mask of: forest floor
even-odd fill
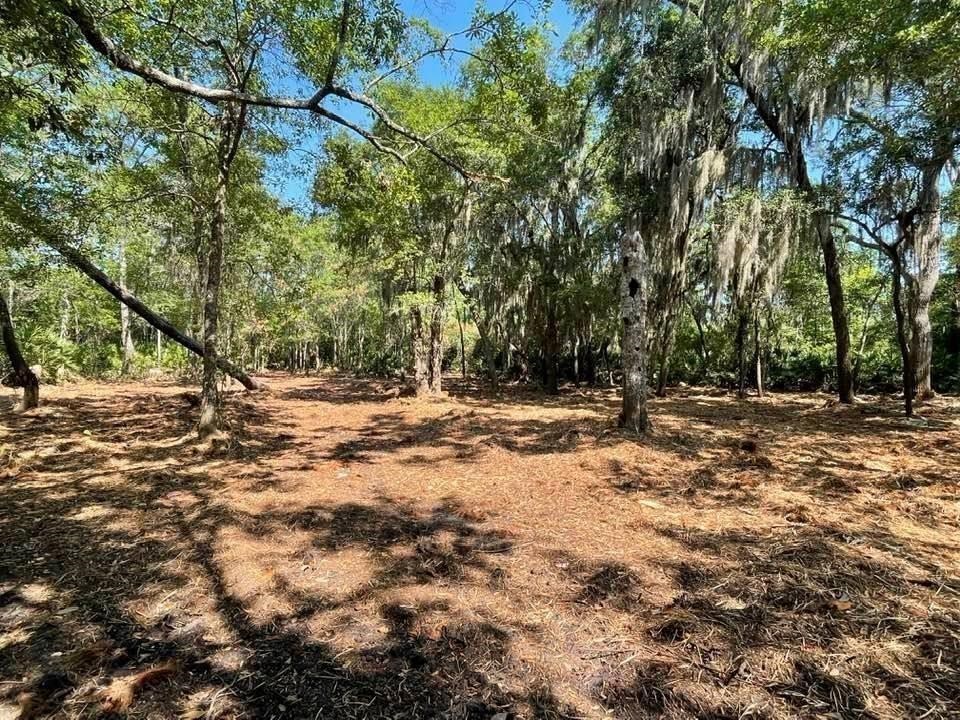
[[[656,433],[640,442],[615,430],[616,392],[569,388],[557,399],[510,387],[498,398],[452,379],[447,397],[433,401],[386,398],[382,383],[326,375],[269,378],[271,393],[229,396],[232,443],[216,452],[199,451],[191,436],[196,412],[184,387],[164,384],[88,384],[43,388],[44,407],[23,415],[11,415],[14,391],[3,389],[0,405],[0,718],[87,717],[119,712],[135,718],[430,718],[498,720],[517,718],[957,718],[960,710],[960,401],[940,397],[922,408],[923,421],[906,422],[892,399],[838,407],[825,395],[786,394],[740,402],[719,392],[687,387],[651,404]]]

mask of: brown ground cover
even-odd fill
[[[12,415],[13,393],[3,390],[0,435],[0,717],[91,717],[115,712],[142,718],[702,718],[944,718],[960,716],[960,402],[940,398],[923,408],[924,422],[907,423],[892,400],[838,408],[823,395],[782,395],[743,402],[707,390],[687,389],[653,403],[654,437],[642,443],[616,432],[614,391],[569,389],[558,399],[510,388],[499,398],[451,381],[450,397],[430,402],[386,398],[379,383],[333,376],[272,379],[270,394],[232,395],[228,417],[234,440],[217,452],[198,452],[190,435],[195,412],[181,386],[132,384],[44,387],[45,407],[24,415]]]

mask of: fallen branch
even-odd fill
[[[202,345],[176,328],[167,319],[153,311],[135,296],[115,282],[76,249],[56,239],[47,237],[43,239],[45,243],[55,250],[75,268],[91,279],[153,327],[191,352],[202,358],[205,354]],[[263,386],[230,361],[218,355],[215,360],[218,368],[241,383],[248,390],[260,390]]]
[[[152,310],[138,298],[115,282],[74,247],[71,241],[59,232],[38,208],[28,208],[7,184],[0,184],[0,205],[4,217],[27,235],[33,237],[55,250],[72,266],[87,276],[153,327],[191,352],[203,358],[205,354],[202,345],[176,328],[170,321]],[[241,383],[248,391],[263,389],[262,385],[228,360],[218,355],[215,360],[218,368]]]

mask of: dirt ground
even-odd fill
[[[892,399],[838,407],[825,395],[784,395],[742,402],[705,389],[683,389],[651,405],[656,434],[642,443],[615,430],[616,393],[570,388],[558,399],[511,387],[499,398],[451,380],[449,397],[430,402],[388,398],[378,382],[331,376],[270,379],[270,394],[230,394],[228,418],[234,440],[217,452],[200,452],[191,438],[195,413],[183,386],[97,383],[44,389],[45,406],[22,416],[11,414],[14,391],[3,389],[0,409],[0,718],[89,717],[118,712],[136,718],[432,718],[494,720],[517,718],[960,718],[960,401],[941,398],[922,408],[924,421],[905,422]]]

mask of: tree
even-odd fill
[[[637,434],[644,434],[650,430],[647,407],[646,345],[647,339],[646,315],[647,311],[646,276],[646,262],[643,239],[637,229],[629,227],[624,231],[621,243],[621,260],[623,267],[620,289],[621,304],[623,371],[622,408],[619,418],[619,425]]]
[[[600,3],[596,20],[600,38],[613,38],[625,19],[640,18],[651,37],[655,38],[662,27],[678,16],[699,26],[701,43],[706,46],[700,100],[713,99],[706,108],[719,108],[725,97],[722,89],[727,82],[740,90],[743,99],[766,130],[781,147],[785,158],[778,171],[787,175],[795,187],[816,207],[818,192],[810,178],[804,146],[819,115],[817,103],[821,98],[834,96],[826,86],[803,87],[801,92],[782,81],[786,74],[781,57],[765,51],[761,43],[777,28],[772,10],[764,4],[758,9],[748,0],[733,0],[717,3],[667,3],[668,12],[660,12],[659,4],[645,1],[630,3]],[[824,272],[829,292],[836,344],[837,389],[842,402],[853,400],[852,371],[848,322],[836,244],[831,232],[829,213],[819,212],[814,226],[824,258]],[[691,104],[691,110],[702,106]]]
[[[824,77],[829,84],[844,88],[846,106],[832,161],[832,182],[848,190],[837,195],[845,213],[864,228],[881,233],[886,226],[895,237],[871,240],[893,263],[895,291],[903,285],[904,298],[894,301],[901,306],[903,333],[908,349],[903,363],[914,366],[910,385],[921,400],[932,395],[933,335],[929,311],[939,277],[943,239],[941,216],[945,170],[960,146],[960,109],[957,86],[958,18],[944,4],[922,0],[898,0],[864,14],[859,4],[840,0],[830,0],[812,7],[802,3],[786,3],[782,9],[784,32],[778,43],[794,57],[793,78],[803,73]]]
[[[39,403],[39,381],[35,373],[27,364],[18,345],[9,307],[5,298],[0,292],[0,332],[5,352],[12,366],[12,374],[7,380],[13,387],[23,387],[23,396],[19,409],[24,410],[29,410],[37,407]]]

